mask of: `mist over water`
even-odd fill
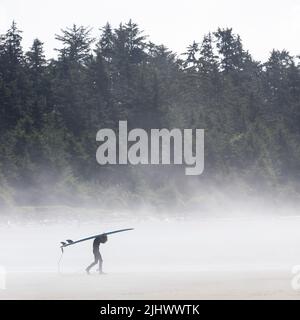
[[[136,230],[109,236],[108,242],[100,247],[104,261],[104,267],[107,272],[158,272],[216,270],[245,270],[270,268],[275,269],[287,269],[296,264],[300,259],[300,232],[300,216],[292,214],[288,215],[268,214],[265,209],[265,216],[254,213],[221,217],[217,214],[213,216],[196,217],[183,216],[174,218],[165,216],[161,219],[149,216],[139,219],[130,217],[117,219],[95,219],[91,222],[82,220],[55,222],[33,222],[22,225],[8,224],[0,226],[0,263],[6,267],[8,272],[57,272],[60,253],[60,242],[69,239],[76,240],[96,234],[121,228],[132,227]],[[60,266],[61,272],[76,272],[83,273],[86,266],[93,260],[92,249],[92,240],[66,248]]]

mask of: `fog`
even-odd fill
[[[129,216],[127,212],[115,212],[98,217],[96,209],[76,209],[76,219],[70,219],[72,209],[65,219],[47,219],[42,214],[39,221],[31,217],[30,222],[2,221],[0,228],[0,263],[6,270],[6,290],[0,290],[0,298],[50,299],[54,298],[63,299],[150,298],[265,298],[298,298],[298,292],[291,287],[293,266],[300,264],[300,217],[295,209],[273,208],[267,213],[267,203],[255,209],[241,212],[241,208],[231,209],[231,215],[218,212],[207,214],[169,216],[165,213],[153,215],[145,209],[142,215]],[[99,276],[95,268],[90,276],[86,275],[85,268],[93,261],[92,240],[84,242],[66,248],[61,257],[60,242],[69,239],[76,240],[99,233],[132,226],[135,230],[109,236],[107,243],[100,246],[100,250],[103,257],[105,275]],[[40,210],[35,209],[37,216]],[[95,217],[89,220],[90,215]]]

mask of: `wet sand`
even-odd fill
[[[111,273],[100,276],[95,273],[89,276],[83,273],[69,273],[63,274],[42,272],[38,273],[8,273],[6,281],[6,290],[0,290],[0,299],[93,299],[97,300],[114,299],[209,299],[300,299],[300,291],[293,290],[291,286],[291,274],[287,271],[266,271],[244,272],[231,271],[219,272],[179,272]]]

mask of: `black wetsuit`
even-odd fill
[[[99,273],[102,273],[102,264],[103,262],[101,254],[99,249],[101,241],[101,237],[97,237],[93,242],[93,246],[94,262],[89,265],[86,269],[86,270],[89,274],[90,269],[98,263],[99,263]]]

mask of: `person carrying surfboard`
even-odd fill
[[[103,274],[103,261],[102,257],[100,253],[100,243],[104,243],[103,244],[107,242],[107,235],[103,234],[94,239],[93,244],[93,248],[94,260],[86,269],[87,274],[89,275],[90,273],[90,269],[98,263],[99,263],[99,274]]]
[[[89,265],[85,270],[86,270],[87,274],[89,274],[90,269],[98,263],[99,263],[99,268],[98,270],[100,274],[103,274],[103,268],[102,270],[103,261],[102,257],[100,253],[100,244],[102,243],[106,243],[107,241],[107,236],[110,235],[126,231],[135,230],[132,228],[129,228],[125,229],[121,229],[108,232],[92,236],[74,241],[70,239],[60,242],[61,244],[60,249],[61,247],[62,254],[60,259],[58,263],[58,269],[64,252],[64,248],[75,245],[82,242],[89,240],[94,239],[93,244],[93,246],[94,262]]]

